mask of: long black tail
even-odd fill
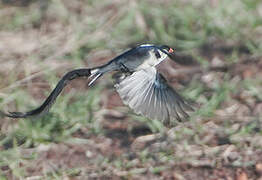
[[[57,97],[68,83],[70,81],[76,78],[81,77],[89,77],[91,74],[91,70],[93,69],[75,69],[77,70],[73,70],[65,74],[48,97],[41,106],[35,109],[24,113],[22,112],[11,112],[7,113],[0,111],[0,115],[9,117],[14,118],[24,118],[39,115],[43,113],[48,112],[51,107],[55,101]]]

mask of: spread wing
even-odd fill
[[[176,120],[180,121],[189,117],[185,111],[188,110],[193,111],[192,107],[171,87],[167,83],[163,76],[157,72],[156,68],[153,67],[138,71],[124,78],[118,80],[117,84],[115,86],[116,89],[124,103],[134,110],[136,114],[141,114],[151,119],[157,119],[163,121],[165,125]]]

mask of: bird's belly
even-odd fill
[[[149,68],[155,66],[156,63],[154,58],[150,58],[148,59],[139,65],[136,69],[136,70],[140,70]]]
[[[155,64],[153,61],[153,59],[148,59],[141,62],[140,60],[140,62],[138,61],[139,62],[132,64],[135,65],[131,68],[135,71],[136,71],[149,68],[154,66]]]
[[[122,64],[129,69],[131,71],[135,71],[148,68],[149,66],[150,68],[150,66],[147,61],[142,61],[138,59],[137,60],[127,61]]]
[[[149,61],[146,61],[144,62],[135,68],[135,70],[139,70],[146,69],[150,67],[151,67],[153,66],[149,63],[147,62]]]

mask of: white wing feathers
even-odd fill
[[[176,120],[182,121],[181,120],[189,117],[185,110],[193,110],[191,106],[187,104],[187,103],[173,88],[169,86],[164,78],[161,74],[157,72],[156,68],[152,67],[153,68],[149,68],[135,72],[128,76],[123,79],[119,80],[115,87],[120,96],[124,103],[134,110],[136,114],[141,114],[151,119],[157,119],[163,121],[166,125]]]

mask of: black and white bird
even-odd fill
[[[124,103],[134,110],[135,113],[143,115],[151,119],[156,119],[161,121],[166,124],[176,120],[180,121],[189,117],[186,111],[193,111],[193,109],[172,87],[168,85],[164,77],[157,71],[156,66],[168,57],[172,58],[174,51],[173,49],[165,45],[160,46],[149,44],[143,44],[129,50],[121,54],[102,66],[91,68],[78,69],[71,71],[64,75],[55,88],[41,106],[33,110],[24,113],[20,112],[11,112],[7,113],[1,112],[2,115],[13,118],[25,118],[41,114],[48,111],[59,94],[69,81],[79,77],[89,77],[90,81],[89,86],[93,84],[99,77],[106,73],[114,71],[118,73],[115,86],[116,90],[119,94]]]

